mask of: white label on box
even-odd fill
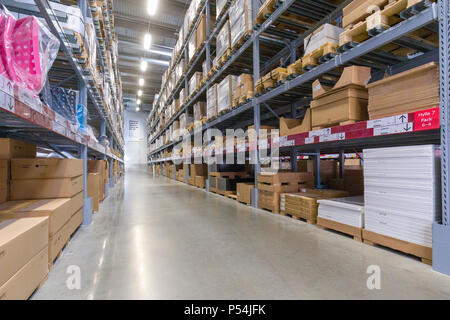
[[[384,135],[391,134],[407,132],[412,132],[413,130],[413,123],[409,122],[407,123],[401,123],[388,126],[378,127],[374,128],[374,136]]]
[[[317,130],[311,131],[309,133],[309,137],[322,136],[332,135],[331,134],[331,128],[326,128],[324,129]]]
[[[400,114],[402,115],[398,115],[379,119],[371,120],[367,121],[367,128],[372,128],[388,126],[396,124],[400,124],[408,122],[408,114]]]
[[[0,107],[7,110],[7,111],[14,112],[15,110],[15,100],[13,94],[12,96],[6,93],[2,92],[0,92]]]
[[[345,133],[334,133],[336,134],[332,134],[325,136],[320,136],[319,138],[319,142],[324,142],[340,140],[345,140]]]
[[[4,92],[13,97],[14,95],[14,89],[13,82],[11,81],[7,78],[1,75],[0,76],[0,90]]]
[[[309,138],[305,138],[305,144],[310,144],[314,143],[315,139],[314,137],[307,137]]]
[[[288,140],[284,141],[281,145],[280,143],[280,147],[284,147],[293,146],[295,145],[295,140]]]

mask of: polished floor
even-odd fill
[[[90,226],[80,228],[50,272],[48,281],[34,294],[33,299],[394,299],[448,299],[450,295],[450,277],[435,272],[428,266],[411,257],[359,243],[347,237],[278,215],[251,208],[228,199],[161,177],[150,177],[143,168],[129,168],[126,174],[103,203]],[[380,289],[368,290],[367,281],[371,275],[366,273],[369,266],[378,266],[380,270]],[[73,266],[80,269],[80,287],[73,289]]]

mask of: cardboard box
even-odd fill
[[[72,198],[47,199],[39,200],[29,200],[11,201],[0,205],[0,221],[2,220],[26,218],[45,217],[49,217],[49,237],[53,236],[58,231],[67,223],[73,214],[83,207],[83,192],[81,192]]]
[[[49,271],[48,268],[48,246],[47,246],[37,254],[5,283],[0,288],[0,300],[27,300],[45,279]]]
[[[6,220],[0,222],[0,287],[12,277],[36,255],[42,250],[48,246],[48,238],[49,222],[47,217],[41,217],[37,218],[30,218]]]
[[[195,176],[195,186],[196,186],[200,188],[205,188],[206,186],[206,176]]]
[[[10,161],[8,160],[0,160],[0,204],[5,202],[9,200],[9,191],[10,171]]]
[[[335,160],[328,159],[320,160],[320,169],[321,183],[326,185],[331,181],[329,180],[337,178],[339,174],[338,169],[339,171],[339,162]],[[314,175],[316,171],[315,169],[316,167],[316,160],[307,160],[307,172],[311,173]]]
[[[285,136],[294,135],[300,133],[307,132],[311,131],[311,109],[307,108],[304,118],[302,120],[298,119],[290,119],[281,117],[280,120],[280,138],[281,136]]]
[[[43,199],[60,198],[71,198],[83,190],[83,176],[72,178],[48,179],[11,180],[11,200]]]
[[[0,138],[0,159],[4,159],[21,158],[32,158],[36,157],[36,145],[26,142],[18,140],[6,138]]]
[[[15,159],[11,160],[11,180],[30,179],[44,179],[67,178],[77,177],[83,174],[83,161],[80,159],[68,159],[46,158],[37,158],[33,159]]]
[[[205,164],[191,164],[190,167],[190,172],[191,176],[207,176],[207,165]]]
[[[251,192],[254,187],[254,183],[237,183],[236,188],[237,201],[243,202],[250,205],[251,203]]]
[[[107,165],[107,161],[105,160],[88,160],[88,167],[87,169],[88,173],[98,173],[100,176],[99,180],[100,194],[100,201],[104,200],[105,196],[105,185],[107,182],[108,178]]]
[[[96,212],[99,210],[100,192],[100,183],[101,175],[98,173],[88,173],[87,184],[87,195],[92,198],[92,201],[93,211]]]

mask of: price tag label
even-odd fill
[[[421,131],[425,130],[438,129],[440,126],[440,119],[439,108],[434,108],[432,109],[415,112],[414,117],[414,127],[416,131]]]

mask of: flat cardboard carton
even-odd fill
[[[280,120],[280,138],[281,136],[285,136],[294,135],[300,133],[307,132],[311,131],[311,109],[307,108],[304,118],[302,120],[298,119],[290,119],[281,117]]]
[[[51,237],[55,234],[67,223],[74,213],[83,207],[83,193],[81,192],[71,198],[48,199],[36,200],[29,200],[11,201],[0,206],[0,220],[42,217],[49,217],[49,236]]]
[[[27,179],[44,179],[67,178],[77,177],[83,174],[83,161],[79,159],[67,159],[45,158],[37,158],[33,159],[13,159],[11,162],[11,176],[12,180]]]
[[[10,161],[8,160],[0,160],[0,189],[3,188],[7,188],[9,184],[10,176]]]
[[[24,300],[28,299],[44,280],[48,273],[48,246],[46,246],[4,284],[0,286],[0,300]]]
[[[83,176],[73,178],[47,179],[11,180],[11,200],[43,199],[60,198],[70,198],[81,192],[83,189]]]
[[[13,158],[32,158],[36,157],[36,145],[26,142],[18,140],[6,138],[0,138],[0,159],[7,159],[9,160]]]
[[[237,183],[236,188],[236,190],[237,200],[244,203],[251,204],[251,191],[254,187],[254,183]]]
[[[42,250],[48,246],[48,238],[49,222],[47,217],[42,217],[38,218],[29,218],[6,220],[0,222],[0,287],[12,277],[36,255]]]

